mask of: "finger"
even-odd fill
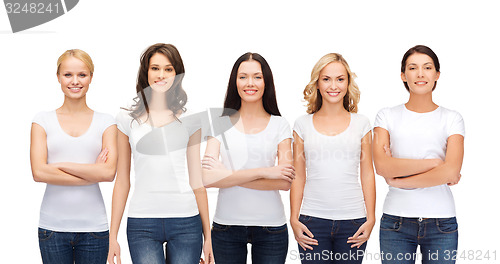
[[[314,238],[314,236],[312,232],[304,225],[302,231],[304,233],[309,237],[312,238]]]
[[[304,250],[309,249],[309,250],[313,250],[312,246],[309,245],[305,243],[301,242],[299,242],[299,244]]]
[[[284,180],[285,180],[291,183],[292,182],[294,182],[292,181],[294,180],[289,177],[285,176],[281,176],[281,179]]]
[[[361,229],[362,228],[358,229],[356,233],[351,237],[347,238],[350,239],[354,239],[359,238],[357,237],[361,235],[360,234],[364,231]]]

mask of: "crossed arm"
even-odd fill
[[[464,136],[457,134],[449,136],[447,140],[447,147],[445,160],[435,159],[403,159],[391,157],[388,147],[390,144],[390,136],[387,130],[379,127],[374,128],[374,139],[373,150],[375,167],[378,174],[384,177],[390,186],[401,188],[422,188],[436,186],[444,184],[452,185],[458,183],[461,176],[460,172],[462,164],[464,152]]]
[[[218,159],[220,152],[220,142],[211,136],[207,142],[206,152],[202,162],[203,168],[203,182],[206,187],[228,188],[234,186],[240,186],[253,189],[262,190],[289,190],[292,182],[295,177],[294,167],[292,166],[291,139],[286,139],[278,144],[278,165],[267,168],[260,168],[232,171],[225,168]]]
[[[88,185],[98,182],[109,181],[113,181],[115,175],[116,169],[117,152],[116,147],[116,125],[109,126],[102,135],[102,150],[94,164],[85,164],[66,162],[47,164],[47,139],[45,130],[39,125],[33,122],[31,132],[30,158],[33,177],[36,182],[43,182],[56,185]]]

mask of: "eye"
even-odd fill
[[[413,67],[409,67],[409,70],[415,70],[417,68]]]
[[[240,76],[239,79],[244,80],[242,79],[246,79],[246,76]]]
[[[159,70],[159,68],[154,66],[150,68],[152,69],[151,70],[155,71]]]
[[[262,76],[256,76],[255,78],[260,80],[261,78],[262,80]]]
[[[424,69],[431,70],[432,70],[432,67],[430,66],[428,66]]]
[[[73,76],[69,73],[64,74],[65,77],[69,77]]]
[[[337,80],[338,82],[342,82],[346,79],[342,78],[338,78]]]
[[[329,78],[326,77],[322,79],[322,81],[327,82],[329,81]]]
[[[79,74],[79,76],[82,78],[84,78],[88,75],[81,73],[83,74]]]
[[[172,72],[175,70],[172,68],[167,68],[166,71],[168,72]]]

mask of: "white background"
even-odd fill
[[[177,46],[184,60],[186,71],[184,86],[192,106],[201,107],[221,107],[232,65],[239,56],[247,51],[258,52],[268,60],[274,74],[280,111],[291,125],[297,117],[305,113],[302,91],[308,81],[313,66],[320,57],[329,52],[342,53],[358,77],[357,81],[361,91],[360,113],[369,117],[372,123],[379,108],[406,102],[408,95],[400,79],[400,61],[405,51],[416,44],[427,44],[438,54],[441,64],[441,77],[434,95],[435,103],[458,111],[463,115],[466,126],[465,155],[461,182],[452,188],[455,197],[459,227],[459,252],[468,258],[469,250],[474,250],[474,256],[496,249],[496,261],[459,259],[459,263],[500,263],[498,219],[499,184],[498,157],[499,143],[497,133],[498,114],[500,43],[498,36],[500,20],[494,1],[402,1],[290,1],[286,3],[257,1],[234,2],[210,1],[196,3],[184,1],[110,1],[82,0],[76,7],[65,15],[45,24],[23,32],[12,34],[6,13],[0,7],[0,87],[2,92],[0,137],[2,141],[0,183],[0,263],[40,263],[37,235],[38,214],[45,186],[32,180],[29,162],[29,135],[32,117],[41,110],[53,110],[62,104],[63,96],[56,78],[56,59],[67,49],[78,48],[89,52],[96,66],[93,81],[87,97],[89,106],[97,111],[115,114],[135,95],[135,82],[141,52],[149,45],[160,42],[171,43]],[[387,187],[382,177],[377,177],[377,218],[381,216],[381,210]],[[130,263],[123,220],[119,236],[124,263]],[[366,251],[373,254],[378,252],[378,218]],[[113,183],[102,183],[101,187],[109,215]],[[297,263],[297,246],[291,232],[288,263]],[[210,189],[209,196],[212,217],[215,209],[216,190]],[[282,192],[283,199],[288,216],[288,192]],[[375,260],[364,263],[381,263]]]

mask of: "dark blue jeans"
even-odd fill
[[[127,236],[131,258],[134,264],[163,264],[167,263],[176,264],[180,263],[185,264],[198,264],[201,256],[203,242],[202,233],[202,224],[200,216],[198,215],[192,217],[170,218],[128,218],[127,231]],[[166,241],[165,254],[163,247]]]
[[[247,259],[247,244],[251,243],[252,246],[251,251],[252,263],[259,264],[281,264],[285,263],[288,249],[288,230],[286,225],[276,227],[256,226],[244,226],[222,225],[214,222],[212,229],[212,242],[215,261],[218,264],[239,264],[246,263]]]
[[[351,244],[347,243],[348,238],[354,235],[362,224],[366,223],[366,218],[353,219],[349,220],[331,220],[304,215],[300,215],[298,220],[302,223],[313,233],[314,237],[318,242],[318,246],[312,246],[314,250],[308,250],[304,251],[299,245],[300,258],[302,263],[362,263],[367,242],[363,243],[359,248],[351,248]]]
[[[46,264],[105,264],[107,260],[107,256],[109,247],[109,231],[99,232],[87,232],[83,233],[77,232],[58,232],[40,228],[38,229],[39,245],[43,263]]]
[[[395,263],[402,264],[414,264],[416,259],[421,259],[423,264],[434,263],[455,263],[456,252],[458,243],[458,225],[455,217],[449,218],[409,218],[383,214],[380,225],[380,246],[382,263],[387,264]],[[420,250],[421,254],[417,254],[417,246],[420,246]]]

